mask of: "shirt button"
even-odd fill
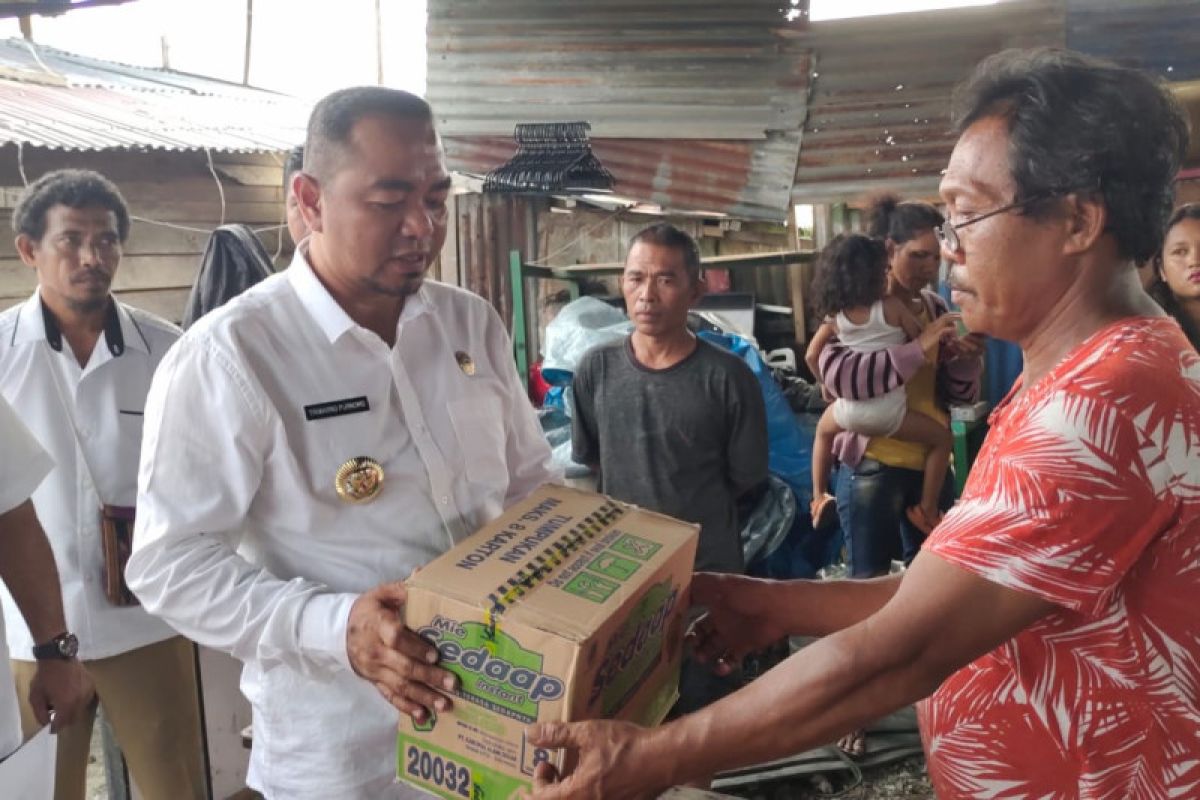
[[[448,504],[449,500],[448,496],[443,495],[440,499],[440,503],[444,506]]]

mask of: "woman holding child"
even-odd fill
[[[836,339],[836,325],[823,325],[809,348],[807,360],[836,401],[822,418],[814,446],[812,519],[818,529],[832,522],[834,506],[846,539],[850,577],[867,578],[887,574],[894,559],[910,562],[952,501],[952,484],[946,469],[950,438],[947,403],[978,400],[982,362],[982,338],[972,335],[957,339],[954,334],[957,317],[948,313],[946,302],[930,288],[939,273],[940,249],[935,230],[945,219],[933,206],[885,195],[871,203],[869,234],[883,243],[885,279],[882,294],[869,306],[879,305],[878,322],[897,328],[899,343],[870,351]],[[844,305],[846,297],[872,295],[847,287],[847,275],[868,275],[872,270],[852,267],[866,249],[858,236],[837,239],[822,255],[816,283],[824,305]],[[837,407],[881,403],[901,395],[904,417],[886,431],[854,425],[853,417],[832,422]],[[852,757],[865,754],[864,731],[858,730],[843,738],[838,745]],[[838,460],[833,483],[836,498],[827,493],[829,456]],[[841,310],[838,319],[847,325],[846,310]]]
[[[859,401],[904,388],[907,411],[949,428],[948,403],[977,400],[982,362],[982,340],[977,336],[954,337],[955,320],[942,298],[929,288],[937,275],[941,251],[934,230],[945,220],[933,206],[884,196],[872,202],[869,233],[884,242],[887,262],[885,302],[899,302],[922,328],[917,336],[874,353],[851,349],[834,337],[825,345],[815,339],[819,369],[827,390],[836,397]],[[902,431],[875,437],[847,430],[837,434],[832,451],[839,463],[834,479],[837,515],[848,540],[847,550],[851,577],[865,578],[888,573],[892,559],[911,560],[940,516],[921,501],[928,454],[933,445],[903,438]],[[952,483],[943,476],[936,512],[945,511],[952,500]],[[814,521],[829,513],[818,494],[814,498]]]

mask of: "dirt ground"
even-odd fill
[[[844,772],[828,775],[808,775],[789,780],[778,781],[725,792],[749,800],[814,800],[832,798],[843,800],[934,800],[936,796],[928,779],[923,757],[917,756],[901,762],[863,770],[863,782],[855,787],[848,786],[850,775]]]
[[[109,800],[107,790],[102,751],[101,739],[97,730],[93,736],[91,744],[91,752],[88,765],[86,787],[86,800]]]

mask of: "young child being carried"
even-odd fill
[[[858,352],[874,352],[920,338],[928,359],[936,354],[942,330],[950,323],[941,317],[936,329],[922,337],[922,325],[899,298],[887,295],[887,255],[884,243],[861,234],[838,235],[819,256],[814,289],[819,311],[825,318],[806,351],[806,362],[814,375],[818,375],[818,358],[825,345],[835,336],[847,347]],[[838,398],[824,411],[816,430],[812,462],[813,498],[810,509],[814,528],[828,527],[836,517],[836,503],[828,488],[835,437],[843,430],[872,437],[887,437],[927,445],[930,449],[926,458],[920,504],[906,509],[907,518],[918,528],[927,534],[941,521],[938,500],[947,472],[953,441],[949,427],[926,415],[908,410],[906,388],[902,385],[883,395],[861,399]]]

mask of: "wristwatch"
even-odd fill
[[[78,650],[78,639],[73,633],[65,632],[47,642],[33,647],[33,655],[36,660],[50,660],[54,659],[65,660],[70,660],[76,657]]]

